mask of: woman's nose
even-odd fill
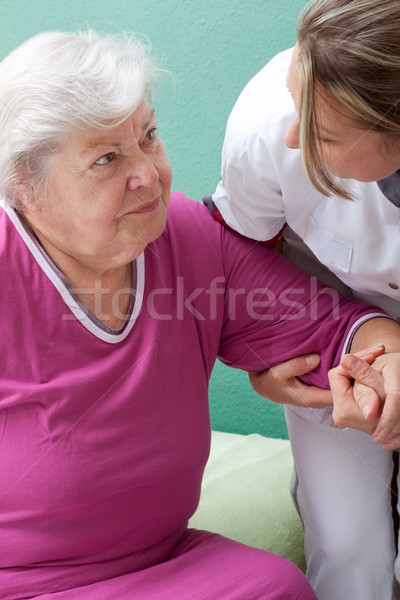
[[[299,117],[300,116],[296,115],[293,120],[291,124],[284,137],[284,142],[287,147],[291,149],[300,149],[300,122]]]
[[[140,187],[152,187],[157,183],[159,176],[157,169],[149,157],[142,153],[140,155],[136,154],[128,171],[127,176],[127,188],[132,191]]]

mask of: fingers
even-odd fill
[[[381,400],[378,394],[371,388],[356,381],[353,386],[353,392],[354,400],[366,421],[374,419],[380,415],[382,406]]]
[[[335,390],[338,391],[338,381],[342,383],[340,393],[347,394],[346,399],[350,398],[349,389],[345,387],[347,383],[351,385],[351,377],[354,381],[353,391],[354,406],[341,400],[334,392],[334,403],[336,410],[335,422],[342,426],[348,426],[367,431],[365,427],[367,423],[376,425],[372,431],[374,441],[381,444],[385,450],[392,450],[400,446],[400,353],[391,353],[380,355],[373,350],[369,357],[370,348],[355,355],[346,355],[342,360],[340,365],[333,374],[333,381],[336,386]],[[358,419],[354,408],[357,404],[364,419],[364,424]],[[376,359],[372,368],[368,363],[372,362]],[[342,380],[347,378],[348,382]],[[375,358],[371,360],[373,354]]]
[[[383,368],[382,372],[385,382],[385,390],[387,394],[381,417],[379,421],[373,437],[377,443],[382,443],[385,449],[393,449],[399,447],[400,443],[400,376],[399,361],[395,354],[386,355],[387,364]]]
[[[399,412],[400,402],[400,391],[392,391],[387,396],[380,420],[374,433],[373,438],[376,443],[381,443],[385,449],[393,449],[399,447],[400,431],[400,416]]]
[[[400,434],[398,433],[390,437],[383,439],[381,438],[375,439],[374,435],[373,438],[376,443],[381,443],[384,449],[387,450],[394,450],[400,448]],[[381,440],[382,439],[382,441],[378,441]]]
[[[315,369],[320,364],[320,358],[317,353],[297,357],[274,366],[262,373],[269,372],[269,379],[273,378],[278,381],[288,382],[293,378],[299,377]],[[364,349],[355,354],[367,362],[372,363],[375,358],[384,352],[384,348],[381,344],[381,346]],[[250,379],[254,384],[254,390],[264,396],[262,387],[264,379],[260,373],[250,375]]]
[[[273,396],[276,388],[279,391],[282,387],[293,386],[294,379],[312,370],[318,366],[320,359],[318,353],[305,356],[297,357],[274,366],[260,373],[249,373],[250,382],[254,390],[259,394],[270,399],[274,399]]]
[[[385,351],[385,347],[382,343],[380,345],[368,348],[366,348],[355,353],[352,354],[371,364],[377,357],[382,355]]]
[[[298,377],[307,373],[316,368],[320,362],[320,358],[318,354],[309,354],[311,355],[300,356],[272,367],[270,370],[274,372],[276,376],[285,381],[292,379],[290,378]]]
[[[332,405],[332,398],[330,390],[323,390],[317,387],[307,385],[300,381],[297,377],[302,375],[314,369],[319,364],[320,358],[316,353],[311,355],[301,356],[277,365],[260,373],[249,373],[250,382],[254,390],[259,394],[268,399],[278,403],[289,404],[297,406],[304,406],[316,408],[320,408]]]
[[[363,415],[362,410],[355,400],[354,395],[354,388],[352,384],[352,374],[349,373],[346,367],[341,364],[329,372],[329,379],[333,397],[333,418],[335,423],[341,427],[350,427],[372,434],[377,423],[377,418],[373,419],[371,414],[366,421]]]
[[[377,416],[379,412],[381,403],[386,397],[384,380],[381,374],[374,369],[364,360],[354,355],[350,354],[344,356],[341,362],[341,366],[346,374],[350,377],[354,379],[356,383],[353,391],[354,399],[361,411],[363,416],[366,420],[371,419]]]

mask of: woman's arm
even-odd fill
[[[263,397],[276,403],[309,408],[322,408],[333,405],[332,390],[326,390],[319,387],[305,384],[298,378],[313,370],[320,362],[319,354],[309,354],[292,359],[260,372],[249,373],[249,380],[254,390]],[[371,363],[384,352],[384,348],[380,346],[376,348],[370,348],[357,352],[356,356],[363,360],[365,364]],[[375,402],[376,394],[368,387],[368,383],[364,381],[365,385],[359,392],[365,402]]]
[[[319,356],[314,354],[299,357],[275,366],[260,373],[249,373],[250,381],[256,392],[268,399],[278,403],[317,408],[332,405],[332,394],[334,406],[333,419],[339,426],[354,428],[372,434],[375,442],[382,443],[384,448],[389,450],[400,446],[400,326],[395,322],[386,318],[374,318],[362,324],[354,335],[349,354],[345,355],[339,366],[329,372],[329,378],[332,392],[304,384],[296,378],[313,369],[319,364]]]

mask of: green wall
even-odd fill
[[[190,197],[200,199],[203,194],[212,192],[219,180],[220,155],[227,118],[239,93],[250,78],[276,53],[294,44],[296,19],[299,11],[305,4],[304,0],[170,0],[85,0],[69,0],[65,2],[54,0],[0,0],[0,54],[2,58],[26,39],[39,32],[52,29],[71,30],[89,26],[101,31],[114,31],[125,30],[137,32],[149,38],[160,66],[170,71],[174,77],[163,76],[155,103],[159,121],[159,133],[165,142],[174,171],[173,188],[183,190]],[[218,364],[212,376],[210,395],[213,428],[244,433],[256,432],[275,437],[287,437],[281,408],[259,398],[252,392],[246,375]]]

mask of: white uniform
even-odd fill
[[[362,183],[351,180],[342,180],[354,200],[350,201],[339,197],[325,197],[313,188],[304,170],[300,150],[287,149],[283,138],[294,116],[294,107],[286,82],[292,51],[288,50],[277,56],[250,81],[240,96],[229,118],[222,154],[222,179],[213,196],[213,200],[228,225],[249,238],[271,241],[287,223],[288,256],[305,269],[341,289],[341,284],[330,280],[332,272],[351,289],[356,299],[379,305],[400,322],[400,208],[383,194],[377,183]],[[341,430],[333,425],[326,410],[287,407],[286,414],[297,474],[296,500],[305,526],[305,550],[308,563],[307,574],[320,600],[390,600],[397,597],[393,591],[395,550],[390,502],[390,483],[392,472],[392,455],[373,443],[369,435],[350,429]],[[315,256],[329,269],[327,277],[322,273]],[[397,579],[400,574],[400,565],[396,565]]]

